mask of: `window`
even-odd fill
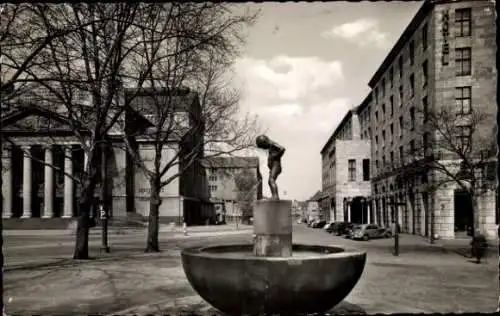
[[[391,66],[391,69],[389,71],[389,88],[393,89],[391,88],[393,88],[394,74],[393,68]]]
[[[464,37],[471,36],[471,9],[469,8],[463,8],[461,9],[456,9],[455,12],[456,34],[457,37]]]
[[[375,142],[377,146],[378,144],[378,135],[375,135]]]
[[[211,174],[209,177],[209,181],[217,181],[217,175],[215,174]]]
[[[385,97],[385,93],[386,85],[385,79],[382,79],[382,82],[380,87],[381,89],[381,95],[383,99]]]
[[[426,23],[422,28],[422,43],[423,51],[426,51],[428,46],[428,28]]]
[[[413,97],[415,92],[415,85],[414,78],[414,74],[411,74],[410,77],[410,96]]]
[[[423,114],[423,121],[426,122],[427,122],[428,118],[428,100],[426,95],[422,100]]]
[[[470,75],[471,73],[471,49],[470,47],[466,47],[464,48],[458,48],[457,47],[455,57],[456,55],[456,75],[459,76],[463,76]]]
[[[210,192],[217,191],[217,186],[215,185],[209,185],[209,190]]]
[[[427,86],[428,76],[428,62],[429,61],[425,60],[422,65],[422,71],[423,87]]]
[[[382,133],[382,145],[385,146],[386,136],[385,130],[383,130]]]
[[[390,115],[392,116],[394,112],[394,98],[391,94],[390,99]]]
[[[404,162],[404,148],[405,147],[401,146],[399,148],[399,155],[400,163],[403,164]]]
[[[390,153],[390,164],[393,168],[394,164],[394,153],[392,150]]]
[[[458,114],[470,114],[471,112],[471,89],[470,85],[465,87],[457,87],[455,90],[456,109],[458,110]]]
[[[429,132],[425,132],[423,135],[423,143],[424,155],[425,153],[427,157],[428,152],[429,142]]]
[[[347,181],[356,181],[356,161],[353,159],[349,159],[348,162],[348,174],[349,180]]]
[[[375,162],[375,165],[378,171],[379,168],[379,161],[378,158]]]
[[[409,51],[410,65],[413,65],[414,63],[415,56],[414,45],[414,41],[412,40],[409,45]]]
[[[400,138],[402,138],[403,132],[403,116],[400,116],[399,119],[399,134]]]
[[[375,122],[378,122],[379,118],[378,120],[378,111],[375,111]]]
[[[399,74],[400,80],[402,80],[403,76],[403,60],[401,55],[398,60]]]
[[[400,103],[399,102],[400,108],[403,104],[403,87],[401,84],[399,87],[399,101]]]
[[[394,131],[393,125],[391,122],[390,127],[390,140],[392,144]]]
[[[413,157],[414,157],[416,152],[415,147],[415,142],[416,141],[412,140],[410,142],[410,153],[412,156]]]
[[[460,146],[461,152],[463,152],[469,148],[471,137],[471,126],[469,125],[465,125],[463,126],[457,126],[457,133],[458,145]]]
[[[410,121],[411,119],[410,126],[411,130],[414,130],[415,126],[415,109],[416,108],[412,107],[410,109]]]
[[[362,160],[363,172],[363,181],[367,181],[370,180],[370,160],[368,159],[364,159]]]
[[[382,104],[382,115],[385,119],[386,109],[386,105],[384,104]]]

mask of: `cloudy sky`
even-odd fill
[[[248,30],[247,44],[242,55],[235,64],[236,77],[235,84],[242,86],[243,96],[241,106],[243,111],[258,115],[260,124],[267,130],[267,135],[287,149],[282,161],[283,171],[278,180],[281,198],[305,200],[321,189],[321,160],[320,151],[346,112],[360,103],[369,92],[368,82],[420,6],[422,2],[371,2],[266,3],[241,5],[261,9],[261,15],[257,23]],[[266,164],[266,154],[261,152],[261,170],[265,183],[263,195],[270,196],[267,184],[268,172]]]

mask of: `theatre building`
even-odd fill
[[[478,133],[490,133],[492,138],[496,138],[497,88],[495,3],[491,1],[425,1],[369,82],[372,93],[371,105],[361,112],[369,113],[369,123],[371,143],[372,177],[372,202],[375,222],[386,226],[397,219],[403,232],[430,237],[431,231],[442,238],[454,238],[465,235],[464,231],[472,225],[473,216],[470,198],[454,180],[443,184],[435,192],[429,189],[435,181],[443,181],[443,173],[433,170],[410,172],[408,166],[416,164],[427,155],[408,155],[417,147],[439,137],[434,130],[423,134],[412,126],[418,126],[419,114],[438,110],[441,105],[456,105],[457,115],[468,116],[473,108],[479,110],[489,118],[476,127]],[[490,238],[495,237],[498,220],[496,186],[484,189],[478,197],[479,226]],[[457,158],[441,148],[431,148],[433,155],[443,163],[454,162]],[[496,177],[496,172],[485,174],[489,181]],[[471,133],[456,136],[471,139]],[[464,126],[464,131],[470,130],[470,126]]]
[[[88,159],[80,138],[76,136],[70,122],[65,119],[64,115],[56,116],[41,107],[30,107],[25,98],[12,105],[2,105],[2,126],[3,141],[2,154],[2,176],[3,220],[31,218],[66,218],[70,220],[77,215],[78,203],[77,199],[81,190],[80,182]],[[149,215],[150,188],[148,179],[124,148],[123,140],[124,136],[118,128],[112,128],[107,139],[103,156],[98,149],[98,156],[105,159],[104,169],[99,168],[95,204],[101,197],[102,191],[104,203],[114,218],[122,218],[136,214],[144,216]],[[204,170],[198,161],[186,168],[182,163],[173,165],[164,177],[165,179],[179,172],[180,168],[187,170],[160,190],[160,221],[194,224],[204,223],[205,219],[214,215],[212,206],[209,201]],[[152,94],[160,94],[165,92],[145,89],[138,92],[136,97],[118,121],[123,122],[127,131],[135,136],[129,138],[147,166],[152,167],[155,148],[150,138],[141,137],[140,131],[156,129],[153,113],[154,107],[149,104]],[[175,118],[179,127],[187,130],[200,119],[194,114],[200,112],[197,94],[188,90],[180,90],[176,92]],[[162,165],[193,149],[196,143],[193,138],[172,136],[163,144]],[[134,89],[124,89],[124,97]],[[85,131],[81,131],[80,137],[87,137]],[[199,155],[201,160],[203,156],[202,149]],[[104,191],[100,188],[104,182]],[[100,176],[103,169],[105,176]]]
[[[374,213],[370,207],[369,198],[371,194],[370,177],[370,139],[364,135],[365,129],[360,126],[361,121],[358,113],[358,109],[367,107],[371,101],[371,95],[369,95],[360,106],[347,112],[342,120],[321,150],[322,164],[322,193],[319,203],[322,210],[329,213],[328,220],[335,221],[346,221],[356,223],[370,223]]]

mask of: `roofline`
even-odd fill
[[[356,113],[358,114],[362,112],[362,110],[364,110],[369,104],[371,100],[372,102],[372,93],[370,92],[356,109]]]
[[[348,111],[344,116],[340,123],[338,124],[336,129],[334,131],[326,143],[323,147],[320,152],[322,155],[327,148],[333,141],[336,137],[340,130],[345,124],[350,117],[352,117],[353,112],[354,112],[355,109],[356,108],[348,110]]]
[[[424,2],[413,18],[407,26],[393,47],[384,60],[381,65],[377,70],[368,83],[369,87],[373,89],[375,84],[382,76],[387,68],[391,65],[393,61],[400,52],[408,40],[415,32],[415,31],[427,15],[428,12],[432,10],[437,2],[445,3],[446,2],[453,2],[451,1],[429,0],[425,0]]]

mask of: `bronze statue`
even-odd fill
[[[281,163],[281,158],[285,152],[285,148],[274,142],[264,135],[261,135],[256,138],[256,144],[258,148],[264,149],[268,150],[268,167],[270,171],[268,181],[270,189],[272,195],[271,199],[275,200],[279,200],[278,188],[276,182],[277,177],[282,172]]]

